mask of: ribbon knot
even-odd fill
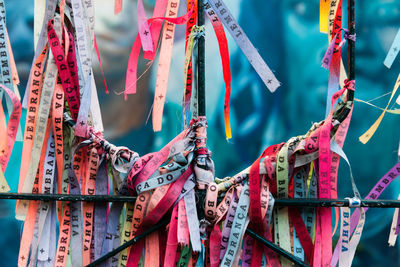
[[[347,90],[351,90],[354,91],[355,89],[355,82],[356,81],[352,80],[345,79],[344,82],[344,86]]]
[[[197,155],[208,155],[208,153],[209,153],[207,148],[203,147],[199,148],[196,148],[195,150]]]
[[[189,39],[191,35],[193,37],[191,38],[197,39],[203,36],[204,38],[205,36],[205,27],[204,25],[198,26],[199,25],[194,25],[192,28],[192,30],[189,36]]]
[[[356,34],[349,34],[349,30],[347,29],[345,29],[341,28],[339,32],[336,34],[339,34],[341,30],[342,31],[344,32],[343,39],[343,41],[342,39],[338,47],[339,48],[341,48],[347,39],[348,40],[355,41],[356,39]]]
[[[349,30],[347,29],[343,29],[344,33],[345,31],[344,38],[348,40],[356,41],[356,36],[355,32],[354,34],[349,34]]]
[[[351,198],[347,197],[344,199],[347,199],[349,202],[349,206],[350,208],[359,207],[361,206],[361,202],[360,198],[359,198],[355,196]]]
[[[332,39],[330,44],[323,58],[322,63],[322,67],[328,69],[331,63],[332,58],[333,54],[335,51],[335,44],[337,39],[340,35],[343,30],[344,33],[343,40],[340,42],[337,49],[341,48],[347,40],[350,40],[355,41],[356,37],[356,35],[354,34],[349,34],[349,30],[348,29],[340,28],[339,30]]]

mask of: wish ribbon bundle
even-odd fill
[[[142,1],[138,1],[137,7],[138,13],[138,27],[139,31],[133,44],[128,64],[124,94],[126,99],[128,94],[135,94],[137,89],[138,73],[139,54],[142,48],[144,52],[144,58],[153,63],[157,50],[157,45],[163,21],[165,26],[162,31],[156,82],[153,105],[153,131],[160,131],[162,127],[162,117],[167,90],[174,39],[175,25],[183,24],[187,25],[185,48],[185,67],[183,91],[183,115],[185,127],[189,114],[192,91],[193,70],[192,65],[192,47],[194,35],[193,26],[196,22],[198,1],[193,0],[187,0],[187,13],[177,18],[180,1],[174,0],[158,0],[155,4],[152,18],[146,19]],[[222,62],[223,74],[225,84],[224,117],[226,139],[232,138],[230,123],[229,106],[231,87],[231,79],[228,46],[224,26],[230,33],[268,89],[273,92],[281,85],[257,51],[222,0],[199,1],[204,6],[207,16],[211,22],[217,38]],[[121,2],[116,2],[117,11],[121,9]]]

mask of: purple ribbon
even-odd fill
[[[221,246],[220,257],[220,261],[222,261],[228,246],[228,244],[230,233],[232,226],[236,210],[239,200],[236,190],[235,190],[232,196],[232,200],[227,213],[225,222],[224,223],[221,235]]]
[[[398,213],[398,216],[396,226],[395,234],[398,235],[400,231],[400,217]]]
[[[102,246],[102,251],[101,256],[102,256],[111,251],[114,247],[114,240],[119,245],[120,236],[119,235],[119,219],[123,207],[123,203],[115,202],[111,204],[111,207],[109,213],[107,224],[107,230]],[[109,258],[108,260],[100,264],[101,267],[112,266],[112,258]],[[116,255],[117,263],[119,254]]]
[[[400,174],[400,162],[398,162],[390,171],[385,174],[373,188],[369,193],[365,199],[377,199],[389,185],[389,184],[397,178]],[[361,214],[359,209],[356,209],[352,215],[351,214],[350,229],[350,234],[352,234],[358,224],[359,219]],[[336,245],[334,253],[331,262],[331,266],[336,266],[339,256],[339,251],[341,247],[340,245]],[[369,207],[364,207],[364,212],[367,212],[368,208]]]
[[[108,202],[96,202],[94,206],[95,206],[94,211],[95,211],[94,218],[94,255],[95,259],[99,258],[101,255],[104,240],[106,235],[107,225],[107,212]],[[99,168],[97,173],[96,182],[96,194],[103,195],[108,194],[107,185],[108,179],[107,166],[107,162],[106,157],[104,153],[100,161]]]

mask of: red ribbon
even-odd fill
[[[165,195],[151,212],[146,216],[136,232],[136,236],[141,234],[147,229],[155,225],[167,212],[172,206],[176,200],[179,196],[184,185],[186,181],[193,172],[193,168],[191,165],[169,188]],[[142,238],[136,245],[131,248],[129,256],[127,266],[137,266],[139,262],[143,248],[144,244],[144,240]]]
[[[135,40],[130,55],[127,70],[125,89],[124,94],[126,99],[128,94],[136,94],[137,78],[137,74],[138,60],[141,48],[141,41],[140,36],[138,33]],[[175,18],[161,17],[154,17],[147,20],[149,24],[153,22],[161,21],[161,24],[163,20],[164,20],[174,24],[185,24],[189,20],[193,13],[193,9],[192,9],[184,15],[180,17]],[[146,54],[148,58],[155,58],[151,53]],[[155,32],[153,37],[158,39],[157,34],[159,37],[159,33]],[[158,31],[157,23],[155,27]]]

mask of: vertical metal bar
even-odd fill
[[[347,68],[348,80],[355,80],[355,41],[348,39],[347,42],[348,47],[347,60]],[[355,35],[355,0],[348,0],[347,5],[348,10],[347,14],[348,20],[348,29],[350,35]],[[340,123],[344,121],[347,117],[350,112],[351,107],[345,106],[343,110],[336,115],[335,117]],[[352,102],[354,99],[354,90],[347,90],[347,100],[352,106]]]
[[[205,38],[206,37],[202,36],[198,39],[198,53],[197,62],[198,96],[198,115],[201,116],[205,116],[206,114],[205,87]],[[200,26],[204,25],[204,5],[202,0],[198,0],[198,26]]]
[[[349,80],[354,80],[355,76],[355,42],[351,40],[348,40],[348,74]],[[348,26],[350,36],[355,34],[355,0],[348,0]]]
[[[355,41],[349,39],[348,42],[348,67],[348,79],[350,80],[354,80],[355,78]],[[348,26],[350,36],[355,34],[355,0],[348,0]],[[348,96],[348,101],[352,101],[354,97],[354,92],[350,90],[349,89]]]

